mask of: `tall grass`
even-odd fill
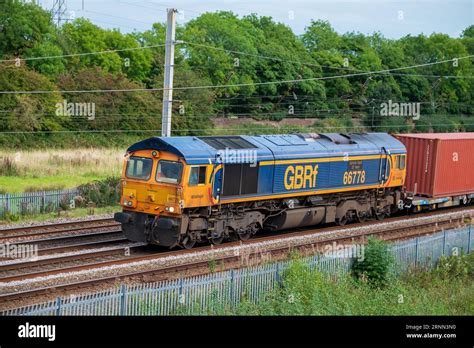
[[[18,176],[20,171],[17,164],[13,158],[10,156],[6,155],[1,157],[0,158],[0,175],[3,176]]]
[[[79,148],[66,150],[56,149],[19,151],[15,152],[9,151],[0,153],[0,191],[5,193],[28,192],[48,190],[58,190],[75,187],[98,180],[103,180],[109,177],[119,177],[121,172],[124,150],[117,148]]]
[[[79,148],[81,149],[59,150],[37,150],[27,151],[7,152],[0,156],[0,175],[5,176],[28,176],[33,177],[52,176],[61,174],[82,175],[96,175],[119,176],[121,168],[124,150],[116,148],[105,149],[87,148]]]

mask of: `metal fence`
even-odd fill
[[[4,218],[7,214],[7,213],[17,215],[28,215],[56,211],[62,203],[69,205],[74,196],[78,195],[78,189],[70,189],[68,190],[41,191],[35,192],[30,192],[11,194],[0,194],[0,218]]]
[[[114,289],[76,296],[71,296],[40,304],[0,312],[0,315],[127,315],[168,315],[191,314],[224,313],[226,309],[234,308],[244,299],[254,303],[282,282],[282,272],[289,266],[289,260],[260,266],[162,282],[135,285],[131,286],[122,285]],[[433,267],[441,255],[468,253],[472,250],[473,238],[471,227],[467,227],[394,243],[390,246],[400,272],[415,266]],[[343,257],[314,256],[301,260],[310,267],[336,276],[348,272],[353,262],[353,258]]]

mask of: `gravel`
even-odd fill
[[[374,225],[364,225],[348,228],[340,231],[315,232],[297,236],[289,234],[283,235],[279,238],[261,241],[255,240],[232,246],[221,246],[182,254],[178,255],[163,256],[157,255],[157,259],[150,259],[128,263],[102,267],[74,272],[58,274],[48,276],[22,280],[6,283],[0,283],[0,292],[7,293],[41,287],[50,287],[61,284],[89,279],[96,277],[118,277],[126,273],[144,270],[160,269],[160,268],[216,259],[226,256],[238,256],[243,259],[253,253],[264,253],[274,248],[283,247],[290,247],[298,245],[316,243],[332,238],[344,236],[349,237],[357,237],[373,230],[388,230],[394,227],[409,227],[424,222],[435,221],[441,217],[447,217],[458,218],[463,215],[474,214],[474,210],[467,210],[427,216],[413,217],[409,219],[385,222]]]
[[[76,222],[89,221],[93,221],[99,219],[109,218],[113,218],[113,213],[106,214],[92,215],[81,217],[64,217],[43,221],[37,222],[39,221],[33,221],[18,223],[12,222],[14,223],[9,223],[0,225],[0,230],[6,230],[14,228],[26,227],[37,226],[44,226],[53,225],[61,223]]]

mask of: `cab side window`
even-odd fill
[[[189,186],[193,186],[201,184],[205,184],[206,178],[206,168],[205,166],[201,166],[199,167],[191,167],[191,169],[189,179]]]
[[[396,160],[397,169],[404,170],[406,165],[406,156],[404,155],[399,155],[401,156],[397,156],[397,162]]]

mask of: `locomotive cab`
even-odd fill
[[[115,220],[121,223],[123,232],[127,238],[134,241],[159,244],[167,246],[175,246],[178,237],[180,222],[178,218],[183,206],[183,188],[182,184],[185,165],[184,160],[173,154],[154,150],[140,150],[135,152],[128,153],[125,157],[122,173],[122,193],[120,203],[123,208],[123,212],[115,214]]]

